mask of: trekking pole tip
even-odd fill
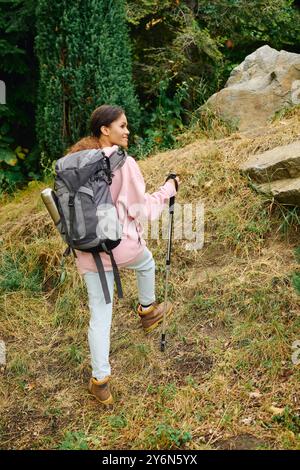
[[[160,346],[160,351],[163,352],[165,351],[166,340],[165,339],[165,334],[162,334]]]

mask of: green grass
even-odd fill
[[[59,444],[58,449],[61,450],[89,450],[89,445],[87,440],[87,436],[82,432],[81,431],[77,432],[73,432],[67,431],[61,443]]]
[[[0,260],[0,290],[7,292],[13,292],[19,290],[27,290],[34,294],[38,294],[42,292],[43,274],[42,268],[40,266],[35,264],[33,268],[27,271],[26,268],[30,262],[29,257],[21,251],[16,250],[15,252],[4,251],[1,255]]]
[[[294,272],[292,275],[292,283],[297,293],[300,294],[300,272]]]

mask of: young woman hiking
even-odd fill
[[[115,170],[110,189],[113,201],[117,209],[119,219],[123,226],[122,240],[118,246],[112,250],[118,268],[127,268],[136,270],[139,303],[137,311],[145,333],[151,332],[163,320],[164,308],[164,303],[158,304],[155,300],[155,264],[152,254],[147,247],[142,235],[143,231],[140,221],[144,218],[151,220],[158,218],[170,197],[176,194],[175,180],[169,180],[164,184],[154,194],[145,193],[145,183],[141,172],[136,161],[128,155],[123,166]],[[101,404],[108,405],[113,403],[109,382],[111,371],[109,360],[110,336],[112,313],[112,303],[106,304],[96,265],[91,253],[76,251],[76,262],[79,273],[83,276],[87,287],[90,315],[88,338],[91,357],[92,373],[88,388],[90,392]],[[119,146],[127,149],[129,132],[127,120],[123,109],[116,106],[102,105],[94,110],[91,117],[91,137],[83,138],[69,149],[69,153],[92,148],[101,148],[108,158]],[[114,290],[114,277],[110,257],[105,253],[100,253],[103,264],[112,302]],[[166,302],[166,317],[172,312],[172,303]]]

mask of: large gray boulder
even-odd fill
[[[292,53],[284,51],[278,51],[266,45],[261,47],[245,58],[243,62],[233,70],[224,88],[210,97],[206,104],[223,117],[236,123],[240,130],[245,130],[265,125],[266,123],[276,112],[285,107],[289,107],[296,104],[300,104],[300,54]]]

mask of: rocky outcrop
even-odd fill
[[[267,195],[272,196],[279,202],[283,204],[287,204],[295,206],[300,206],[300,177],[295,178],[279,180],[268,183],[261,184],[259,187],[260,191]]]
[[[276,112],[285,107],[289,107],[296,104],[300,104],[300,54],[292,53],[284,51],[278,51],[266,45],[258,49],[247,57],[240,65],[233,70],[224,88],[210,97],[206,104],[224,118],[229,120],[235,122],[240,130],[246,130],[255,127],[263,126]]]
[[[273,197],[281,203],[300,206],[300,140],[288,145],[277,147],[260,154],[252,156],[240,166],[240,170],[247,175],[253,180],[258,183],[257,188],[260,192]]]
[[[254,180],[261,183],[268,182],[288,178],[300,177],[300,141],[297,141],[288,145],[281,146],[257,155],[252,156],[245,162],[241,165],[240,169],[249,175]]]

